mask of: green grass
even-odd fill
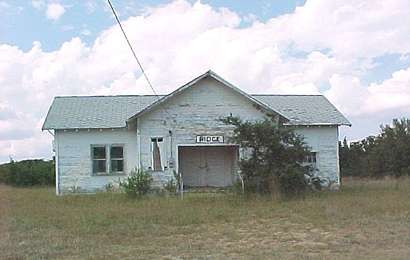
[[[52,188],[34,188],[26,189],[0,186],[0,254],[6,258],[63,258],[67,259],[90,258],[209,258],[213,259],[238,258],[287,258],[300,259],[313,258],[352,259],[357,258],[378,259],[393,258],[402,259],[410,256],[410,179],[375,181],[348,181],[340,192],[327,192],[312,194],[301,200],[279,201],[263,197],[244,198],[227,194],[188,194],[183,198],[152,197],[139,200],[132,200],[121,194],[75,195],[56,197]]]

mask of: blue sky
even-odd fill
[[[51,51],[60,47],[62,43],[69,40],[74,37],[80,36],[84,42],[91,44],[102,30],[113,24],[114,21],[112,16],[109,12],[107,2],[103,0],[99,1],[56,1],[65,7],[67,11],[56,21],[50,21],[44,14],[44,9],[37,9],[33,6],[31,1],[3,1],[4,5],[10,5],[9,9],[4,7],[0,9],[2,15],[0,19],[1,25],[0,30],[0,42],[6,43],[18,46],[23,50],[27,51],[31,48],[34,41],[40,41],[42,44],[42,49],[46,51]],[[228,8],[244,16],[252,14],[262,21],[266,20],[279,15],[292,12],[298,6],[303,5],[303,0],[276,1],[260,0],[253,1],[221,0],[209,0],[201,2],[219,8]],[[150,0],[140,1],[119,1],[113,0],[112,3],[124,19],[132,15],[138,15],[148,6],[155,6],[168,3],[171,1]],[[84,31],[89,31],[90,35],[84,35]]]
[[[166,94],[210,68],[248,93],[323,94],[354,123],[351,128],[342,128],[340,134],[354,140],[378,133],[379,125],[389,123],[393,117],[410,117],[410,2],[406,0],[306,0],[261,0],[257,1],[213,0],[194,1],[190,0],[161,1],[157,0],[134,1],[112,0],[134,47],[158,92]],[[98,0],[75,1],[49,0],[16,1],[0,0],[0,163],[12,156],[17,159],[28,158],[51,157],[51,136],[40,129],[48,108],[55,95],[90,95],[151,94],[122,37],[106,2]]]

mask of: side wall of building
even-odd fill
[[[338,126],[312,126],[310,127],[298,127],[296,132],[304,137],[306,144],[311,148],[312,152],[316,152],[316,164],[319,171],[320,176],[328,177],[337,187],[340,183],[339,165],[338,146]]]
[[[81,192],[93,192],[104,188],[107,183],[117,182],[124,175],[108,176],[95,176],[92,172],[91,145],[105,145],[120,144],[124,146],[124,172],[127,173],[137,166],[137,157],[136,159],[137,149],[136,134],[135,130],[129,130],[125,129],[119,129],[89,130],[81,130],[77,131],[71,130],[64,131],[60,130],[55,131],[55,147],[58,152],[57,160],[58,170],[57,190],[61,193],[72,192],[76,191]]]

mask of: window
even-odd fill
[[[107,163],[106,156],[106,147],[104,146],[93,146],[92,149],[92,163],[93,173],[96,174],[106,174],[107,166],[106,168]]]
[[[92,171],[94,175],[120,174],[124,172],[124,152],[123,145],[92,145],[91,148],[92,167]]]
[[[163,138],[161,137],[153,137],[155,138],[151,138],[151,142],[152,160],[152,170],[155,171],[162,171],[163,169],[163,163],[162,159],[163,153]]]
[[[114,173],[119,173],[124,171],[124,161],[123,150],[123,146],[114,145],[110,147],[110,158],[111,172]]]
[[[317,153],[315,152],[310,152],[310,154],[305,157],[304,163],[310,165],[314,167],[316,167],[317,155]]]

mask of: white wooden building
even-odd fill
[[[159,97],[147,95],[123,96],[77,96],[55,97],[48,113],[42,129],[53,131],[54,137],[53,147],[56,161],[56,194],[72,191],[92,192],[104,188],[106,184],[116,182],[128,174],[135,168],[140,168],[150,172],[154,179],[154,184],[161,186],[174,176],[174,172],[181,173],[185,186],[213,186],[217,187],[231,185],[237,178],[237,162],[240,155],[238,147],[229,143],[228,138],[232,130],[231,126],[225,125],[217,119],[231,115],[237,116],[244,120],[261,120],[268,115],[287,125],[295,126],[298,133],[303,135],[312,152],[311,161],[323,176],[327,176],[335,183],[339,184],[338,131],[338,126],[351,124],[323,95],[249,95],[226,81],[212,71],[209,71],[167,95]]]

